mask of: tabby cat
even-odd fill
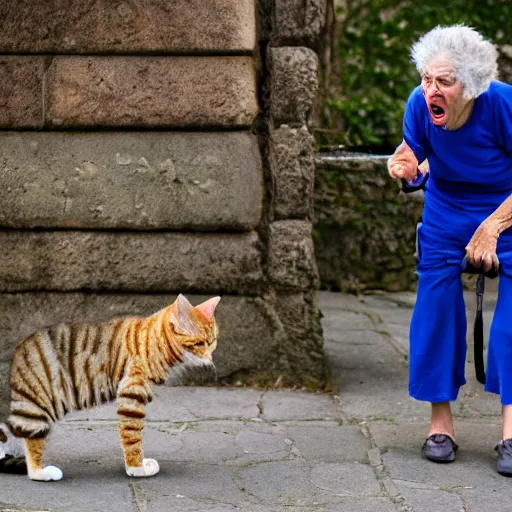
[[[50,430],[51,424],[73,410],[84,409],[117,399],[117,409],[126,473],[134,477],[149,477],[159,472],[157,460],[143,458],[142,434],[145,406],[152,398],[150,383],[163,384],[170,368],[176,373],[184,375],[196,369],[215,376],[212,354],[217,345],[218,327],[213,313],[221,297],[212,298],[194,308],[183,295],[179,295],[173,304],[146,318],[122,318],[99,324],[61,324],[41,330],[30,336],[17,347],[12,362],[10,380],[11,405],[7,425],[13,435],[24,440],[27,473],[30,479],[43,481],[60,480],[64,475],[58,467],[42,465],[45,440]],[[0,430],[0,457],[9,453],[7,433]]]

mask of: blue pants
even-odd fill
[[[464,374],[466,354],[466,320],[460,264],[465,252],[465,247],[482,218],[469,223],[465,221],[448,235],[431,225],[421,226],[418,231],[418,291],[410,329],[410,369],[409,392],[414,399],[432,402],[454,401],[457,397],[459,389],[465,382]],[[499,238],[497,251],[500,262],[500,272],[498,300],[491,328],[487,362],[485,391],[500,394],[502,405],[512,404],[512,230],[508,230]]]

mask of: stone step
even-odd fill
[[[0,290],[5,292],[46,290],[50,291],[107,290],[149,292],[182,291],[238,293],[256,295],[263,285],[264,279],[261,265],[260,240],[255,232],[239,234],[152,233],[63,231],[35,232],[13,230],[0,232]]]
[[[232,52],[253,51],[256,41],[256,25],[254,0],[217,0],[211,3],[200,0],[152,0],[145,2],[112,2],[108,0],[68,0],[64,9],[60,0],[50,0],[35,3],[31,0],[22,0],[15,2],[3,2],[0,6],[0,17],[2,21],[2,30],[0,34],[0,53],[141,53],[152,52],[169,53],[212,52]]]
[[[192,132],[115,132],[111,133],[39,132],[0,132],[0,226],[14,228],[128,229],[209,230],[218,229],[240,231],[253,230],[260,222],[263,200],[263,172],[256,138],[247,132],[196,133]]]
[[[177,128],[181,129],[213,127],[225,129],[247,127],[251,125],[258,112],[255,61],[249,56],[200,57],[196,56],[110,56],[59,56],[52,58],[37,56],[0,56],[2,71],[2,84],[0,88],[0,102],[3,106],[0,116],[0,128],[14,129],[27,128]]]
[[[243,127],[250,126],[258,111],[256,88],[255,64],[252,57],[95,57],[60,56],[54,58],[45,75],[45,124],[51,127],[65,128],[88,127],[174,127],[180,128],[213,126],[220,127]]]

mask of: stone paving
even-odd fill
[[[500,406],[497,398],[484,393],[473,377],[473,368],[468,364],[468,383],[454,407],[459,455],[454,465],[437,465],[424,460],[418,455],[428,427],[429,406],[410,399],[407,393],[407,331],[415,295],[408,293],[366,296],[361,299],[343,294],[320,293],[326,353],[332,368],[334,393],[324,394],[280,390],[264,391],[242,388],[158,388],[154,402],[149,407],[145,431],[145,456],[159,459],[161,471],[155,478],[130,479],[124,474],[113,405],[77,414],[56,425],[48,444],[46,461],[64,469],[64,480],[53,483],[31,482],[24,476],[0,475],[0,511],[44,511],[203,512],[293,512],[334,511],[338,512],[395,511],[429,512],[510,511],[510,481],[495,473],[493,448],[500,435]],[[490,294],[485,307],[487,325],[496,295]]]

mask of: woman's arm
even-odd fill
[[[401,179],[403,178],[410,182],[416,177],[418,169],[418,161],[412,150],[404,140],[396,149],[393,155],[388,160],[387,165],[390,176],[395,179]]]
[[[388,160],[388,171],[391,177],[397,179],[404,179],[409,182],[413,180],[417,177],[418,169],[418,164],[422,162],[427,158],[428,150],[428,144],[425,133],[423,119],[426,107],[421,88],[417,87],[408,98],[405,109],[403,121],[403,138],[402,143],[398,146],[393,154]],[[420,172],[424,174],[426,170],[420,169]]]
[[[498,267],[499,263],[496,253],[497,240],[500,233],[512,226],[512,194],[477,228],[466,249],[469,260],[475,266],[483,265],[484,271],[489,270],[493,264]],[[493,98],[493,118],[496,124],[497,145],[507,154],[512,154],[512,86],[497,82]]]
[[[468,258],[472,264],[478,267],[482,264],[484,271],[488,271],[493,265],[498,269],[499,261],[496,253],[497,241],[500,233],[512,226],[512,195],[510,195],[489,217],[482,222],[475,232],[469,243],[466,247]]]

